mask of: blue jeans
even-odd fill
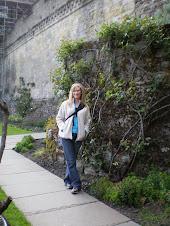
[[[81,189],[81,183],[80,179],[76,166],[76,161],[79,149],[81,146],[82,142],[80,141],[75,142],[75,140],[66,139],[62,138],[62,143],[64,150],[65,155],[67,163],[67,167],[64,182],[66,184],[72,184],[73,188],[76,188]]]

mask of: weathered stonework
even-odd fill
[[[77,39],[81,38],[87,41],[93,41],[98,39],[96,32],[100,30],[101,24],[116,21],[121,18],[126,14],[142,13],[147,14],[148,11],[149,15],[154,13],[156,9],[160,7],[163,3],[167,2],[166,0],[158,1],[159,0],[148,1],[149,11],[146,6],[146,1],[126,0],[57,0],[57,4],[55,0],[46,1],[40,0],[33,4],[33,9],[31,14],[25,18],[21,18],[15,23],[15,27],[7,37],[6,42],[5,74],[5,98],[11,106],[13,101],[10,95],[15,96],[16,89],[19,85],[19,77],[23,77],[26,83],[35,83],[35,88],[32,89],[32,96],[34,100],[45,99],[47,100],[53,97],[52,85],[48,75],[50,71],[56,67],[56,61],[57,49],[60,45],[63,38]]]
[[[169,3],[169,0],[135,0],[135,13],[141,17],[142,18],[146,16],[144,15],[146,15],[150,17],[152,17],[157,10],[158,9],[162,8],[163,4],[168,3]]]

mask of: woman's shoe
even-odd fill
[[[72,189],[74,187],[70,184],[66,184],[67,189]]]
[[[78,192],[82,189],[74,188],[71,190],[72,195],[73,194],[78,194]]]

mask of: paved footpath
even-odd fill
[[[7,195],[13,197],[13,201],[18,208],[23,211],[29,222],[31,222],[32,226],[112,226],[116,225],[125,226],[137,226],[137,224],[130,219],[104,204],[93,197],[82,191],[77,195],[73,195],[65,187],[62,179],[44,169],[28,159],[12,150],[15,147],[16,143],[20,141],[24,135],[12,135],[7,137],[6,146],[0,167],[0,185]],[[45,133],[30,134],[37,139],[45,138]]]

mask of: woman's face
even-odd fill
[[[79,99],[80,101],[81,95],[81,88],[79,86],[75,86],[73,90],[73,95],[74,99]]]

